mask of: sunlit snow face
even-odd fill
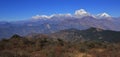
[[[77,10],[75,11],[75,15],[80,15],[87,14],[87,12],[83,9],[79,9],[81,10]]]
[[[80,18],[88,16],[90,16],[94,18],[99,18],[97,19],[102,18],[106,18],[111,17],[109,14],[105,13],[100,14],[96,15],[93,15],[83,9],[79,9],[81,10],[76,10],[74,14],[66,13],[68,14],[53,14],[49,16],[47,15],[40,15],[32,16],[32,19],[36,20],[41,19],[46,19],[44,20],[48,19],[52,19],[54,17],[58,18],[58,19],[71,18],[71,17]]]

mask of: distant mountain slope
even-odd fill
[[[105,30],[120,31],[120,18],[115,18],[106,13],[99,14],[97,15],[93,15],[88,12],[87,12],[83,9],[81,9],[76,11],[75,12],[73,15],[69,14],[55,14],[48,16],[44,15],[40,15],[34,16],[29,20],[20,21],[12,22],[2,22],[1,20],[0,25],[0,38],[7,38],[15,34],[23,35],[21,36],[27,35],[31,33],[47,33],[45,34],[57,32],[61,30],[73,28],[81,30],[87,29],[91,27],[100,28]]]
[[[51,34],[53,38],[60,38],[66,40],[73,41],[75,41],[78,40],[76,41],[80,40],[78,41],[83,40],[97,40],[102,41],[115,42],[119,42],[120,40],[120,32],[107,30],[104,30],[96,28],[90,28],[86,30],[69,29],[67,30],[62,30],[58,32]]]

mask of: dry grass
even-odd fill
[[[112,43],[107,43],[107,44],[103,42],[101,42],[97,43],[93,41],[81,42],[83,43],[79,42],[74,43],[63,41],[65,40],[59,39],[58,39],[54,41],[53,39],[47,38],[42,37],[42,38],[33,39],[21,38],[13,38],[6,40],[1,40],[0,43],[0,57],[120,57],[120,47],[119,43],[114,44]]]

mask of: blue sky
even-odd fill
[[[69,13],[74,14],[74,11],[82,8],[83,9],[84,9],[89,12],[93,14],[97,14],[99,13],[106,12],[113,16],[118,17],[120,16],[120,0],[0,0],[0,21],[13,21],[24,20],[29,19],[33,16],[38,15],[36,14],[43,15],[48,15],[62,13],[60,14],[65,13]]]

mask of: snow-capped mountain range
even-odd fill
[[[0,38],[9,37],[13,35],[14,34],[26,35],[32,33],[53,33],[58,31],[61,30],[73,28],[79,29],[81,30],[86,29],[91,27],[100,28],[106,30],[120,31],[120,18],[115,18],[106,13],[103,13],[95,15],[91,14],[83,9],[79,9],[81,10],[76,10],[74,14],[66,13],[68,14],[54,14],[49,16],[45,15],[41,15],[31,16],[33,17],[29,20],[24,21],[8,22],[0,22]]]
[[[74,14],[73,15],[69,13],[65,14],[54,14],[49,16],[45,15],[37,15],[32,17],[32,19],[51,19],[55,17],[59,18],[64,17],[69,17],[67,18],[71,17],[78,18],[82,18],[88,16],[90,16],[98,19],[107,18],[111,18],[113,17],[106,13],[105,12],[100,14],[94,15],[91,14],[83,9],[79,9],[81,10],[76,10]]]

